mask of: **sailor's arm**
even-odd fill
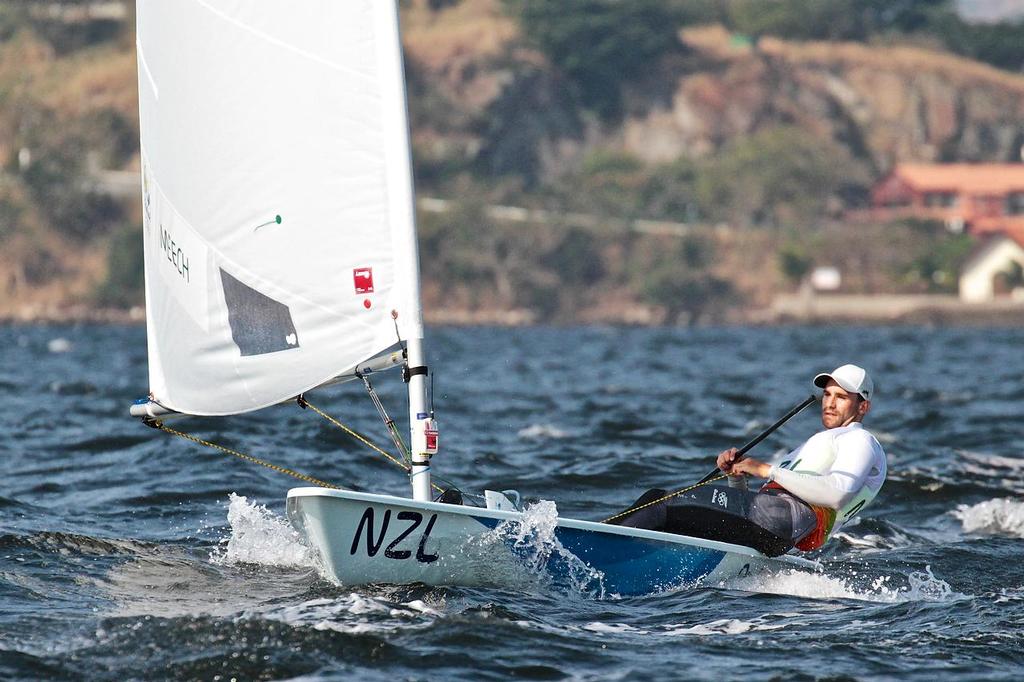
[[[833,471],[826,475],[800,473],[773,466],[769,469],[768,480],[776,482],[792,494],[809,504],[827,507],[833,509],[840,509],[852,499],[862,487],[866,478],[866,472],[862,477],[846,471]]]

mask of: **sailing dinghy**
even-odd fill
[[[434,501],[430,460],[438,448],[436,424],[427,406],[425,358],[408,130],[397,8],[391,0],[304,0],[286,3],[242,3],[225,0],[137,1],[137,30],[150,395],[132,406],[131,413],[157,426],[177,415],[235,415],[294,400],[321,386],[401,365],[408,387],[411,499],[322,487],[301,487],[287,492],[287,516],[319,553],[328,574],[345,585],[419,582],[434,585],[500,584],[506,574],[494,569],[503,563],[578,582],[595,580],[602,594],[632,595],[722,580],[767,569],[808,568],[817,564],[790,555],[772,558],[745,546],[589,521],[555,518],[544,541],[558,551],[532,551],[528,536],[539,531],[511,495],[488,492],[484,507]]]

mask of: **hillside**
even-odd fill
[[[525,27],[512,2],[465,0],[458,2],[410,2],[402,14],[417,183],[420,195],[448,199],[444,212],[420,212],[427,307],[444,320],[661,321],[737,318],[791,289],[811,264],[832,264],[844,268],[847,293],[942,291],[969,244],[929,225],[846,226],[842,212],[863,205],[870,184],[897,161],[1017,161],[1023,141],[1024,76],[954,55],[919,37],[858,42],[795,40],[737,34],[719,24],[670,26],[650,46],[649,58],[598,78],[559,61]],[[46,26],[26,19],[5,33],[0,20],[0,266],[0,318],[95,316],[97,309],[130,307],[141,302],[137,199],[111,196],[95,179],[98,171],[138,169],[135,62],[129,12],[96,40],[66,51],[53,44]],[[491,205],[544,209],[543,217],[511,220]],[[613,63],[618,47],[612,33],[605,48]],[[668,224],[651,233],[638,218]]]

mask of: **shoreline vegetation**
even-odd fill
[[[565,0],[406,0],[401,4],[426,321],[437,324],[540,324],[689,325],[843,321],[1014,324],[1023,318],[1019,301],[964,305],[955,300],[958,272],[978,242],[935,221],[870,219],[869,190],[896,162],[1019,161],[1024,90],[1024,23],[965,24],[948,0],[914,0],[895,9],[882,0],[778,0],[767,13],[760,0]],[[94,15],[82,2],[0,1],[0,258],[0,322],[136,322],[144,320],[134,3],[104,3],[110,14]],[[813,295],[807,285],[817,267],[841,274],[837,291]]]
[[[781,326],[793,324],[999,327],[1024,325],[1024,301],[1005,300],[986,304],[968,304],[951,295],[878,295],[866,296],[794,294],[779,297],[767,308],[734,311],[728,316],[695,323],[696,326]],[[665,320],[658,308],[629,306],[622,309],[609,309],[603,315],[582,319],[552,321],[539,319],[533,311],[520,309],[486,311],[448,308],[428,309],[424,311],[424,320],[427,325],[457,327],[461,326],[524,327],[539,325],[567,327],[578,326],[679,326]],[[0,325],[45,325],[88,324],[145,325],[145,308],[139,305],[129,309],[96,307],[76,304],[67,306],[26,306],[18,310],[0,311]]]

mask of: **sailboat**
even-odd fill
[[[287,491],[287,517],[319,554],[328,575],[344,585],[418,582],[433,585],[480,585],[496,581],[495,562],[536,569],[559,578],[581,570],[608,594],[637,595],[680,586],[710,584],[763,570],[810,569],[817,564],[795,556],[770,557],[751,547],[599,522],[556,518],[548,540],[559,550],[526,556],[523,538],[529,515],[511,492],[487,491],[480,506],[435,496],[430,467],[439,445],[435,418],[428,406],[425,335],[422,317],[408,126],[397,7],[393,0],[299,0],[287,3],[242,3],[225,0],[137,0],[137,36],[149,376],[149,396],[131,406],[131,413],[154,426],[181,415],[222,416],[239,414],[298,399],[319,387],[400,366],[408,388],[410,498],[315,486]]]

